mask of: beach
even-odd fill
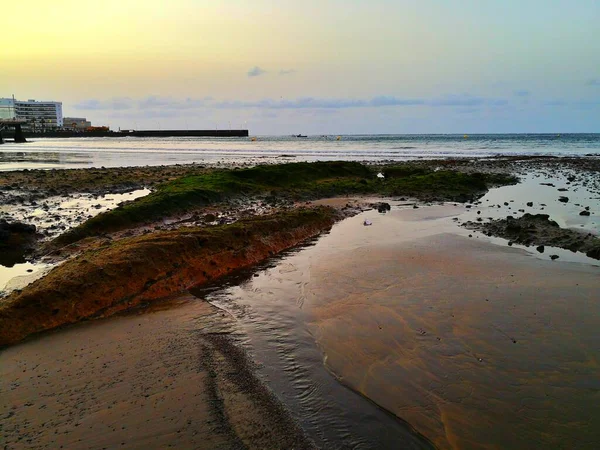
[[[599,441],[597,400],[598,346],[595,340],[599,259],[595,254],[600,228],[600,165],[597,157],[508,156],[504,157],[360,164],[274,165],[257,170],[233,164],[227,169],[199,164],[161,167],[7,172],[0,180],[5,220],[34,223],[44,233],[28,243],[22,260],[4,267],[2,310],[4,348],[1,352],[3,441],[10,448],[98,448],[160,446],[207,448],[594,448]],[[519,228],[505,222],[528,214],[549,216],[539,226]],[[63,316],[63,301],[73,305]]]

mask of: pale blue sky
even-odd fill
[[[16,47],[0,49],[1,60],[14,62],[0,72],[1,96],[63,100],[66,115],[86,116],[96,123],[125,128],[220,128],[246,126],[255,134],[326,133],[600,132],[600,0],[506,0],[502,1],[466,0],[334,0],[276,1],[156,0],[106,1],[101,9],[76,0],[59,0],[51,3],[40,0],[35,7],[13,2],[6,12],[9,17],[28,16],[31,26],[53,20],[54,27],[29,35]],[[4,33],[18,32],[18,22],[8,28]]]

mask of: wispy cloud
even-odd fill
[[[253,67],[255,68],[250,69],[247,73],[248,77],[256,77],[265,74],[267,71],[257,66]]]
[[[474,107],[488,106],[491,107],[505,106],[509,103],[507,99],[482,97],[464,94],[462,95],[450,95],[430,100],[424,103],[430,106],[441,106]]]
[[[134,101],[130,98],[125,97],[121,98],[114,98],[102,101],[96,99],[92,99],[84,100],[74,105],[74,108],[80,110],[125,110],[130,109],[134,107]]]
[[[568,104],[565,100],[559,99],[554,99],[552,100],[548,100],[543,102],[542,104],[545,106],[565,106]]]
[[[295,99],[284,99],[280,100],[266,99],[255,101],[226,101],[216,102],[213,106],[219,108],[253,108],[276,109],[341,109],[356,108],[410,105],[424,105],[426,102],[422,99],[406,99],[387,96],[380,96],[369,99],[335,98],[325,98],[303,97]]]
[[[137,102],[137,107],[144,109],[152,109],[156,108],[165,109],[195,109],[204,107],[210,104],[212,97],[206,97],[197,99],[195,98],[175,99],[168,97],[148,96],[148,97],[141,99]]]
[[[282,69],[279,71],[279,75],[281,76],[290,75],[296,73],[296,70],[294,69]]]

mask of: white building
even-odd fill
[[[5,119],[15,119],[16,117],[14,101],[13,99],[4,98],[0,98],[0,120]]]
[[[22,101],[6,98],[0,98],[0,118],[14,118],[28,120],[26,127],[30,129],[39,130],[59,128],[63,126],[62,102],[44,101],[40,101],[32,100]]]

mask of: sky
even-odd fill
[[[228,0],[52,0],[3,3],[0,54],[0,97],[62,101],[65,116],[86,117],[96,125],[108,125],[115,129],[205,129],[249,128],[251,134],[467,133],[540,132],[600,132],[600,1],[596,0]]]

